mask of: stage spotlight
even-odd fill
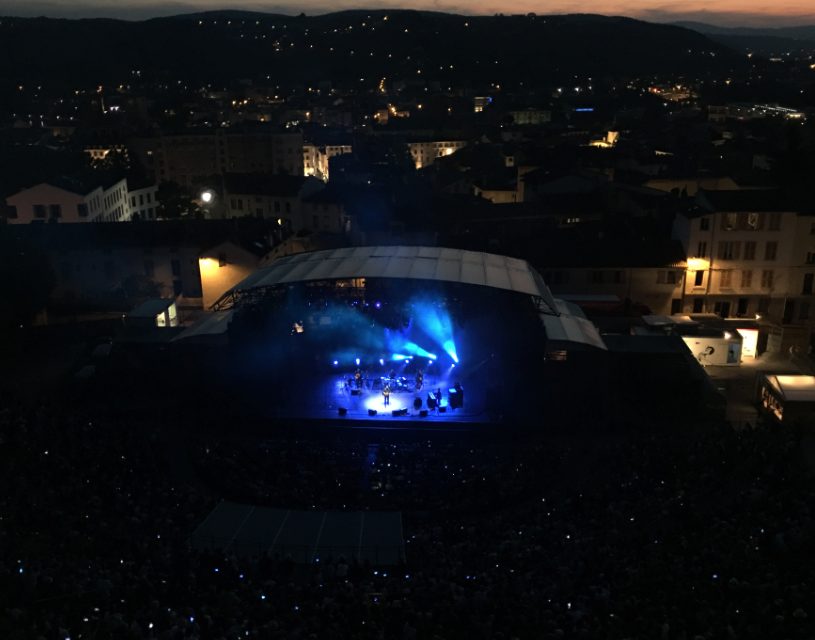
[[[459,359],[457,355],[455,344],[452,339],[445,341],[442,346],[445,351],[451,358],[455,363],[459,363]]]
[[[337,366],[338,365],[338,361],[336,360],[334,360],[333,363],[334,366]]]
[[[429,352],[415,343],[413,342],[407,342],[403,345],[402,350],[410,354],[422,357],[426,357],[432,359],[436,359],[437,356],[434,354]]]
[[[428,366],[432,365],[433,361],[434,360],[430,359],[428,361]]]
[[[381,358],[379,360],[380,365],[383,366],[384,366],[384,360],[385,359]]]
[[[381,307],[381,303],[377,301],[375,304],[375,308],[378,309],[382,308]]]
[[[359,366],[360,364],[360,358],[356,358],[355,361],[356,365]]]

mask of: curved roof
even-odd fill
[[[551,293],[540,275],[524,260],[487,253],[438,247],[388,246],[370,246],[345,248],[297,254],[275,260],[271,265],[254,273],[227,292],[225,296],[252,288],[307,281],[358,278],[390,278],[430,280],[470,284],[508,290],[541,298],[552,310],[556,309]]]

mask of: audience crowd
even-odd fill
[[[811,496],[813,475],[805,464],[798,433],[768,426],[738,433],[725,428],[682,434],[550,437],[544,435],[425,437],[407,434],[383,443],[374,435],[254,438],[199,436],[188,426],[163,424],[161,419],[58,405],[23,406],[7,398],[0,419],[0,634],[4,639],[152,638],[393,639],[615,639],[811,638],[815,612],[814,519]],[[229,552],[194,551],[188,537],[220,499],[299,509],[396,510],[403,512],[407,562],[397,567],[363,566],[350,557],[324,558],[319,564],[301,565],[284,556],[238,557]]]

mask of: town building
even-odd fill
[[[232,218],[249,216],[274,220],[283,229],[290,229],[294,231],[313,230],[311,216],[304,216],[303,207],[303,200],[325,188],[324,183],[316,178],[303,176],[262,174],[258,173],[236,174],[224,174],[224,201],[226,208],[226,216]]]
[[[448,156],[467,146],[467,142],[462,140],[435,140],[431,141],[420,141],[408,142],[408,146],[411,157],[417,170],[434,163],[437,158]]]
[[[154,184],[132,188],[128,192],[128,199],[130,210],[130,218],[136,220],[156,220],[159,216],[158,186]]]
[[[307,143],[303,145],[303,162],[304,168],[303,175],[311,177],[316,177],[326,182],[329,180],[329,169],[330,159],[336,156],[353,153],[353,146],[349,144],[335,144],[319,145],[311,143]]]
[[[283,132],[276,129],[261,128],[255,131],[234,132],[227,129],[217,129],[213,132],[166,135],[157,137],[136,139],[131,142],[131,148],[146,172],[157,182],[173,181],[183,186],[193,186],[218,174],[231,173],[270,173],[300,176],[304,173],[303,137],[300,132]]]
[[[6,198],[8,223],[13,224],[47,223],[118,222],[130,220],[132,216],[127,181],[123,178],[111,181],[103,185],[85,180],[66,178],[57,178],[22,190]]]
[[[51,308],[119,310],[131,309],[134,305],[151,298],[173,298],[180,309],[201,309],[205,303],[204,286],[206,281],[207,300],[220,297],[219,284],[227,288],[231,279],[223,276],[246,262],[244,253],[248,251],[256,262],[281,240],[273,221],[243,219],[239,220],[180,220],[145,223],[78,225],[20,225],[10,230],[40,249],[51,267],[55,280],[49,303]],[[212,272],[220,270],[222,263],[230,268],[213,278]],[[202,259],[214,259],[215,269],[206,263]],[[241,279],[249,272],[243,270]]]
[[[743,190],[698,191],[695,208],[676,217],[673,236],[681,242],[688,256],[683,288],[682,313],[714,312],[724,317],[760,317],[786,324],[811,324],[813,294],[815,281],[815,216],[802,214],[776,190]]]

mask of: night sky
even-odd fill
[[[352,8],[401,8],[424,9],[472,14],[515,13],[593,13],[624,15],[655,21],[698,20],[722,25],[781,26],[815,23],[815,7],[811,0],[632,0],[428,0],[393,2],[378,0],[305,0],[294,3],[252,0],[233,2],[226,0],[191,0],[187,2],[157,2],[153,0],[125,0],[118,2],[107,0],[0,0],[0,15],[71,17],[114,17],[128,19],[137,19],[202,10],[232,8],[292,14],[304,12],[313,14]]]

